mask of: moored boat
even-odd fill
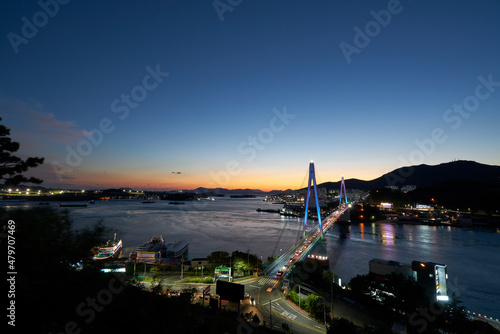
[[[166,247],[165,241],[162,235],[154,235],[149,241],[137,247],[135,253],[131,254],[131,258],[135,258],[137,261],[148,262],[153,262],[157,259],[162,257],[165,253]]]
[[[113,240],[109,240],[103,245],[98,247],[97,254],[92,258],[95,260],[102,260],[111,258],[118,255],[122,247],[122,240],[117,240],[116,236],[115,232]]]
[[[59,203],[59,206],[62,207],[86,207],[88,206],[88,202],[87,204],[69,204]]]

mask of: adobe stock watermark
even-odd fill
[[[100,120],[97,127],[89,131],[82,131],[82,135],[86,138],[79,141],[74,148],[67,144],[65,148],[66,154],[64,163],[53,161],[52,166],[58,180],[63,182],[63,176],[70,173],[83,162],[83,158],[89,156],[95,147],[101,145],[104,139],[104,135],[112,133],[117,127],[110,118],[105,117]],[[133,87],[129,93],[122,93],[119,98],[114,99],[110,105],[111,112],[117,114],[118,119],[122,121],[128,117],[131,109],[137,108],[141,102],[145,100],[150,92],[157,88],[170,73],[161,71],[159,63],[154,69],[147,65],[145,69],[146,73],[143,78],[141,83]]]
[[[39,30],[47,25],[49,21],[49,18],[53,18],[59,13],[60,5],[64,5],[68,4],[70,0],[47,0],[45,1],[41,0],[37,2],[41,9],[33,14],[31,21],[25,16],[21,17],[22,25],[19,34],[12,32],[7,33],[7,37],[16,55],[19,51],[19,47],[22,43],[25,45],[38,34]]]
[[[274,139],[276,133],[282,132],[285,128],[296,115],[287,113],[287,109],[284,105],[282,112],[275,108],[272,111],[274,115],[270,120],[267,127],[262,128],[257,134],[256,136],[250,136],[245,140],[240,143],[237,147],[237,152],[249,162],[253,161],[257,157],[258,153],[264,150]],[[228,185],[232,176],[236,176],[242,172],[242,167],[237,160],[231,160],[226,163],[225,170],[217,172],[210,172],[209,175],[215,181],[218,186],[223,187]]]
[[[477,77],[479,84],[474,88],[474,93],[464,98],[462,103],[454,103],[452,107],[445,110],[443,117],[444,122],[450,125],[451,129],[456,131],[461,127],[463,120],[469,118],[473,113],[479,109],[481,102],[487,100],[496,90],[500,85],[500,81],[494,81],[490,73],[486,78],[481,75]],[[398,174],[389,173],[386,177],[387,184],[392,186],[398,183],[404,183],[405,179],[412,175],[414,170],[413,165],[419,165],[424,163],[427,157],[431,156],[436,150],[437,145],[445,142],[448,138],[447,132],[441,127],[436,127],[430,132],[430,136],[421,140],[415,139],[416,148],[410,152],[407,158],[398,156],[402,166],[411,166],[409,167],[400,169]]]
[[[360,54],[362,49],[366,48],[371,43],[372,39],[376,37],[381,33],[382,29],[387,27],[391,22],[393,16],[400,14],[403,10],[403,6],[401,5],[399,0],[389,0],[387,4],[387,9],[383,9],[377,12],[371,9],[370,14],[374,19],[369,21],[364,25],[364,30],[357,26],[354,27],[355,34],[353,38],[353,45],[342,41],[339,45],[341,51],[345,58],[347,63],[351,63],[353,54]]]
[[[126,282],[118,275],[113,274],[114,277],[109,280],[107,288],[100,289],[93,297],[88,297],[77,306],[75,312],[83,322],[79,321],[71,320],[66,323],[63,331],[56,333],[59,334],[68,334],[70,333],[77,334],[82,332],[82,328],[83,323],[88,325],[95,319],[98,313],[103,311],[108,304],[112,303],[114,296],[122,292],[126,286]]]
[[[216,0],[212,2],[212,4],[221,22],[224,21],[224,13],[233,11],[235,7],[239,6],[243,1],[244,0]]]

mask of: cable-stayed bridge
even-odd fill
[[[294,245],[284,252],[264,270],[263,275],[271,277],[276,277],[282,280],[296,263],[304,260],[320,240],[323,240],[325,234],[344,213],[349,207],[347,201],[346,191],[343,176],[341,183],[339,205],[337,209],[332,212],[326,217],[322,221],[316,182],[314,164],[312,161],[309,166],[309,174],[306,201],[302,236]],[[308,215],[309,204],[312,190],[314,193],[318,222],[318,226],[307,231]],[[281,277],[277,277],[277,271],[283,272]]]

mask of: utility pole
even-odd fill
[[[272,329],[272,307],[271,300],[269,301],[270,313],[270,328]]]
[[[324,323],[326,327],[326,301],[323,297],[323,301],[324,317]]]
[[[134,283],[136,283],[136,260],[134,260]]]
[[[181,279],[183,279],[183,263],[184,259],[182,257],[181,259]]]
[[[331,282],[331,320],[333,324],[333,279]]]
[[[299,300],[299,308],[301,308],[300,304],[301,306],[301,297],[300,293],[301,295],[300,288],[300,284],[299,286],[299,296],[298,294]]]

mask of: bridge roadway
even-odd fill
[[[281,281],[296,263],[304,260],[320,239],[321,239],[320,228],[319,226],[316,228],[312,229],[294,245],[265,269],[263,273],[266,276],[275,278],[278,271],[284,272],[280,280]],[[324,235],[329,229],[348,208],[348,205],[343,205],[334,211],[324,219],[322,226]]]

